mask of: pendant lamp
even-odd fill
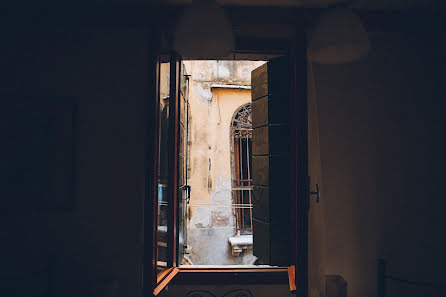
[[[370,42],[366,31],[361,21],[360,17],[349,8],[337,8],[328,11],[321,16],[317,25],[311,30],[309,38],[309,48],[312,61],[324,64],[334,64],[352,62],[357,60],[367,55],[370,50]]]

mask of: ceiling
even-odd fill
[[[282,6],[305,7],[326,7],[338,3],[342,3],[351,2],[354,9],[366,9],[389,10],[424,8],[425,9],[434,8],[442,6],[445,1],[437,0],[216,0],[220,5],[243,6]],[[138,0],[144,2],[148,1],[151,2],[156,2],[166,4],[187,4],[192,2],[192,0]]]

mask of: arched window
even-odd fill
[[[233,195],[237,234],[252,234],[252,125],[251,102],[239,107],[234,114],[231,123],[231,135],[230,139],[231,143],[232,183],[232,195]]]

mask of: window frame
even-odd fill
[[[145,252],[143,274],[143,296],[155,296],[160,292],[170,283],[180,283],[186,274],[190,276],[188,285],[192,279],[197,282],[208,281],[214,284],[218,280],[212,277],[219,274],[218,283],[226,282],[237,284],[263,284],[269,280],[276,280],[279,284],[284,284],[284,279],[277,277],[282,273],[287,273],[290,290],[301,296],[308,296],[308,186],[307,109],[306,86],[306,49],[305,34],[302,30],[296,35],[296,39],[284,53],[291,57],[290,64],[292,75],[290,95],[290,110],[293,115],[290,122],[291,182],[294,186],[291,190],[291,203],[290,207],[293,231],[291,235],[293,246],[292,264],[288,267],[256,267],[238,268],[230,267],[226,268],[218,267],[190,267],[178,266],[176,262],[176,242],[178,235],[176,231],[176,209],[175,192],[171,192],[172,210],[174,214],[170,223],[172,227],[171,248],[169,253],[171,265],[159,280],[157,280],[156,266],[156,248],[157,244],[156,225],[156,218],[157,200],[155,182],[157,163],[157,153],[156,148],[158,144],[157,136],[158,126],[158,93],[159,59],[162,41],[160,32],[156,26],[152,26],[149,30],[149,70],[149,100],[148,109],[150,113],[148,117],[146,141],[146,187],[144,209],[144,224]],[[174,123],[172,130],[176,139],[178,135],[178,109],[177,107],[173,119]],[[170,167],[174,178],[174,185],[178,185],[175,176],[177,157]],[[175,107],[179,102],[179,87],[175,92]],[[176,144],[173,153],[178,149]],[[180,58],[176,56],[178,63]]]
[[[178,160],[177,156],[178,152],[179,130],[179,104],[180,92],[181,58],[173,53],[156,57],[156,64],[157,70],[154,78],[155,82],[155,117],[154,150],[153,159],[153,181],[152,214],[154,223],[151,227],[153,236],[152,263],[151,267],[153,295],[158,295],[170,282],[179,272],[177,262],[178,231],[177,229],[178,207],[177,203],[178,189]],[[168,197],[167,240],[167,263],[163,270],[159,271],[158,254],[158,180],[159,154],[159,135],[160,119],[159,114],[160,80],[160,66],[162,60],[168,62],[170,71],[169,104],[169,116],[168,137],[169,141],[168,156],[169,160],[168,165],[168,170],[167,193]]]

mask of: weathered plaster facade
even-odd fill
[[[231,122],[234,112],[242,105],[251,101],[250,82],[250,72],[265,62],[241,61],[185,61],[186,72],[191,75],[190,82],[190,106],[189,141],[190,163],[188,175],[188,181],[191,186],[191,197],[188,209],[187,235],[190,252],[187,256],[194,265],[203,264],[221,265],[226,264],[252,264],[255,259],[252,255],[252,249],[245,250],[237,257],[233,257],[228,239],[236,234],[234,213],[231,188],[231,165],[230,144],[232,140],[230,132]]]

